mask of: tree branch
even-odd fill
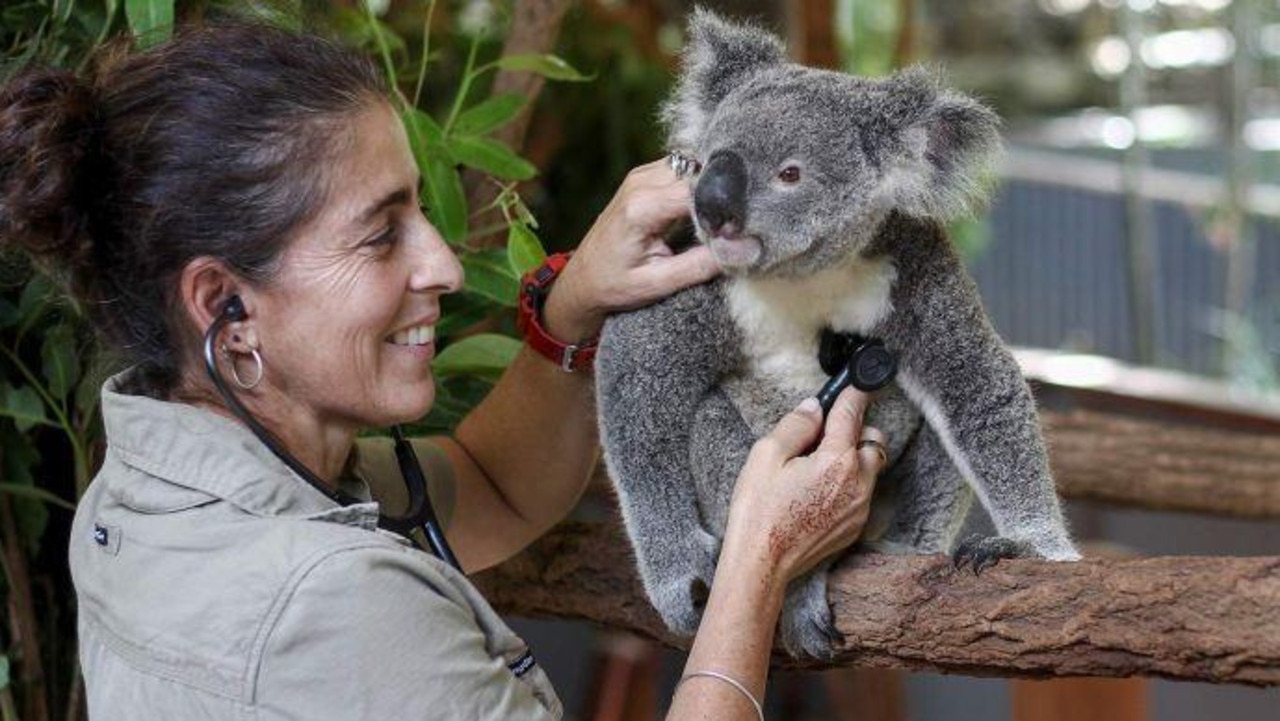
[[[1088,560],[1076,563],[1007,560],[979,575],[954,571],[946,557],[858,555],[848,557],[833,574],[829,597],[845,644],[832,664],[901,668],[981,675],[1035,677],[1076,675],[1109,676],[1151,675],[1186,680],[1263,685],[1280,684],[1280,558],[1222,558],[1170,557],[1133,560]],[[496,608],[510,614],[584,619],[648,636],[680,648],[689,642],[670,636],[644,598],[626,538],[616,523],[564,523],[515,559],[474,579]]]
[[[1065,413],[1043,412],[1054,474],[1061,494],[1067,498],[1088,499],[1152,509],[1190,511],[1248,518],[1280,518],[1280,438],[1273,433],[1247,433],[1196,425],[1180,425],[1112,413],[1078,410]]]

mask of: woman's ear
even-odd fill
[[[179,285],[181,306],[190,325],[202,338],[211,325],[224,311],[232,296],[239,296],[246,312],[245,319],[231,322],[223,332],[221,341],[229,350],[237,352],[248,352],[258,347],[256,332],[253,327],[254,298],[252,290],[220,260],[203,255],[187,263],[182,272]]]

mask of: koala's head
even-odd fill
[[[730,274],[804,275],[851,256],[867,245],[890,212],[946,220],[965,213],[982,195],[987,167],[1000,146],[996,114],[970,98],[944,88],[930,72],[916,68],[882,79],[868,79],[789,63],[781,40],[761,29],[727,22],[700,8],[693,14],[679,84],[661,112],[669,130],[669,147],[698,161],[693,204],[698,234]]]

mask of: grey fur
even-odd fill
[[[606,325],[597,362],[597,389],[606,458],[647,593],[669,628],[689,635],[696,630],[738,472],[753,442],[824,380],[816,360],[821,326],[879,337],[900,356],[899,382],[879,394],[867,420],[887,433],[889,466],[882,476],[862,543],[885,551],[949,552],[975,490],[1003,538],[966,541],[961,560],[980,568],[1003,556],[1031,554],[1057,560],[1077,559],[1055,494],[1034,403],[1016,364],[987,320],[975,287],[938,223],[966,212],[983,199],[985,170],[999,147],[998,120],[988,108],[941,86],[932,73],[915,68],[877,81],[787,63],[780,41],[760,29],[732,24],[700,8],[693,17],[680,82],[663,112],[671,146],[704,164],[698,187],[711,182],[713,156],[735,155],[743,161],[720,166],[747,169],[727,203],[741,222],[741,231],[717,231],[702,193],[694,214],[700,240],[730,261],[726,276],[641,310],[615,316]],[[795,654],[828,656],[837,637],[826,599],[827,563],[792,584],[784,607],[780,639]],[[791,164],[800,169],[800,182],[782,182],[778,171]]]

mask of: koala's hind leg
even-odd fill
[[[872,549],[883,552],[920,553],[924,554],[949,553],[972,504],[973,492],[955,467],[935,431],[926,422],[920,428],[900,459],[877,483],[891,486],[894,511],[888,529],[880,539],[867,545]]]

